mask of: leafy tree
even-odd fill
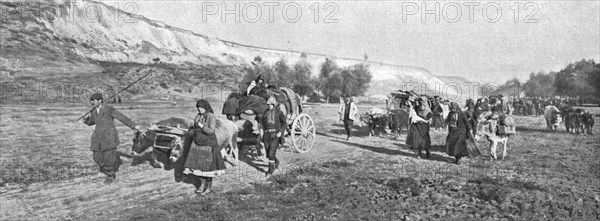
[[[291,80],[294,90],[297,93],[301,96],[310,95],[312,94],[314,88],[311,84],[312,67],[308,62],[304,60],[299,60],[294,66],[292,71]]]
[[[350,68],[345,68],[341,71],[341,75],[343,79],[342,88],[341,92],[344,94],[353,94],[353,93],[355,90],[357,84],[357,80],[356,77]]]
[[[292,84],[291,80],[291,71],[287,64],[286,60],[282,57],[280,60],[276,62],[273,68],[276,76],[276,81],[274,82],[276,86],[282,87],[286,87],[291,88]]]
[[[328,104],[331,98],[337,98],[341,97],[344,83],[344,79],[342,76],[341,70],[335,70],[330,73],[329,77],[324,79],[324,83],[322,88],[322,92],[326,99],[326,101]]]
[[[532,73],[530,74],[529,79],[523,86],[524,92],[527,97],[537,97],[548,98],[554,95],[556,90],[554,86],[554,78],[556,74],[555,72],[550,72],[552,73],[547,74],[543,72],[538,72],[538,74]]]
[[[302,96],[309,96],[313,95],[315,90],[321,91],[328,103],[331,98],[339,98],[343,94],[363,95],[368,89],[372,78],[372,74],[369,70],[368,65],[360,64],[340,69],[336,63],[330,59],[326,59],[321,66],[320,72],[318,77],[312,77],[312,68],[305,58],[299,60],[291,69],[287,64],[284,58],[281,59],[271,66],[263,62],[263,61],[258,55],[253,61],[251,66],[246,66],[244,69],[245,74],[239,88],[241,91],[245,91],[252,80],[256,79],[259,75],[263,77],[267,83],[290,88]]]
[[[354,75],[356,78],[356,85],[354,91],[352,92],[353,94],[362,95],[369,89],[369,85],[372,79],[372,73],[368,70],[368,66],[363,64],[358,64],[360,65],[355,65],[352,71]]]
[[[315,83],[316,88],[321,91],[325,97],[327,104],[329,101],[330,96],[331,98],[331,94],[328,93],[331,91],[326,88],[332,85],[328,85],[328,82],[331,76],[332,75],[330,74],[339,69],[338,65],[332,59],[326,58],[324,62],[321,65],[321,67],[318,78],[319,79]]]
[[[587,77],[588,83],[592,85],[593,89],[594,90],[589,92],[589,93],[595,95],[594,97],[596,101],[600,101],[600,63],[596,64],[594,69],[588,73]]]
[[[339,69],[338,65],[332,60],[328,58],[326,58],[324,62],[321,65],[321,67],[319,75],[319,79],[325,79],[329,78],[329,74],[335,70]]]
[[[594,73],[596,64],[593,60],[583,60],[578,62],[572,63],[568,65],[564,69],[557,73],[555,80],[556,93],[562,97],[568,96],[569,97],[584,97],[589,96],[591,91],[592,92],[596,89],[588,82],[590,73]]]
[[[510,80],[509,80],[502,85],[498,86],[497,90],[493,90],[493,86],[489,85],[488,84],[488,88],[485,88],[486,92],[490,92],[489,95],[501,95],[499,94],[509,97],[516,97],[520,96],[520,92],[522,91],[522,87],[520,82],[518,79],[514,78]],[[482,94],[487,94],[485,93],[479,93]]]

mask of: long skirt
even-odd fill
[[[184,174],[190,174],[198,176],[210,177],[214,177],[224,173],[226,168],[224,162],[221,152],[221,148],[216,147],[204,146],[200,146],[191,141],[191,145],[184,165]]]
[[[450,129],[446,141],[446,151],[449,156],[453,156],[458,157],[468,156],[469,154],[467,147],[467,143],[466,141],[467,135],[466,130],[462,129],[463,130],[455,129]]]
[[[441,115],[438,116],[434,115],[432,119],[432,126],[430,127],[437,128],[442,128],[444,127],[444,123],[443,119]]]
[[[410,146],[411,148],[419,150],[422,149],[429,150],[431,145],[431,141],[429,131],[429,124],[420,122],[421,123],[417,123],[411,124],[409,132],[407,136],[406,144]]]

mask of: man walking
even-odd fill
[[[351,130],[353,123],[356,119],[356,116],[358,112],[358,110],[350,95],[345,95],[344,99],[344,103],[342,103],[338,113],[339,113],[340,117],[340,121],[343,121],[344,125],[344,127],[347,133],[347,137],[346,140],[350,140],[349,139],[351,135]]]
[[[90,114],[84,118],[84,124],[90,126],[95,125],[94,133],[91,138],[91,142],[90,149],[93,153],[93,159],[98,164],[100,172],[104,173],[108,177],[103,183],[108,184],[115,182],[116,176],[120,163],[120,157],[119,157],[116,149],[120,143],[114,121],[115,118],[132,129],[139,130],[140,126],[135,124],[132,120],[121,113],[113,107],[107,104],[102,104],[103,100],[102,95],[97,93],[90,96],[90,101],[94,108]]]
[[[276,152],[280,144],[279,140],[282,136],[285,130],[286,126],[286,118],[282,111],[276,108],[277,103],[274,97],[270,97],[267,102],[269,109],[264,115],[262,124],[264,133],[263,138],[263,143],[265,144],[267,155],[268,160],[269,158],[269,167],[268,171],[265,175],[272,175],[275,169],[279,168],[279,161],[276,156]]]

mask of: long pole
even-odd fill
[[[104,104],[106,102],[114,98],[122,92],[126,90],[138,82],[145,78],[151,74],[153,73],[151,72],[149,72],[149,73],[143,76],[137,80],[133,82],[112,96],[106,99],[104,99],[102,103]],[[95,109],[95,107],[93,108],[85,114],[80,117],[76,120],[74,121],[76,122],[82,119],[90,113]]]

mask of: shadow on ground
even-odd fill
[[[361,144],[353,143],[349,141],[341,140],[332,140],[335,142],[341,143],[350,146],[352,146],[371,151],[378,153],[390,155],[394,155],[410,157],[415,157],[418,155],[412,151],[408,146],[403,144],[396,144],[398,147],[398,149],[392,149],[381,147],[377,147]],[[436,154],[432,154],[430,158],[424,160],[429,160],[443,162],[448,162],[454,158],[444,157]],[[423,155],[426,153],[423,151]]]

